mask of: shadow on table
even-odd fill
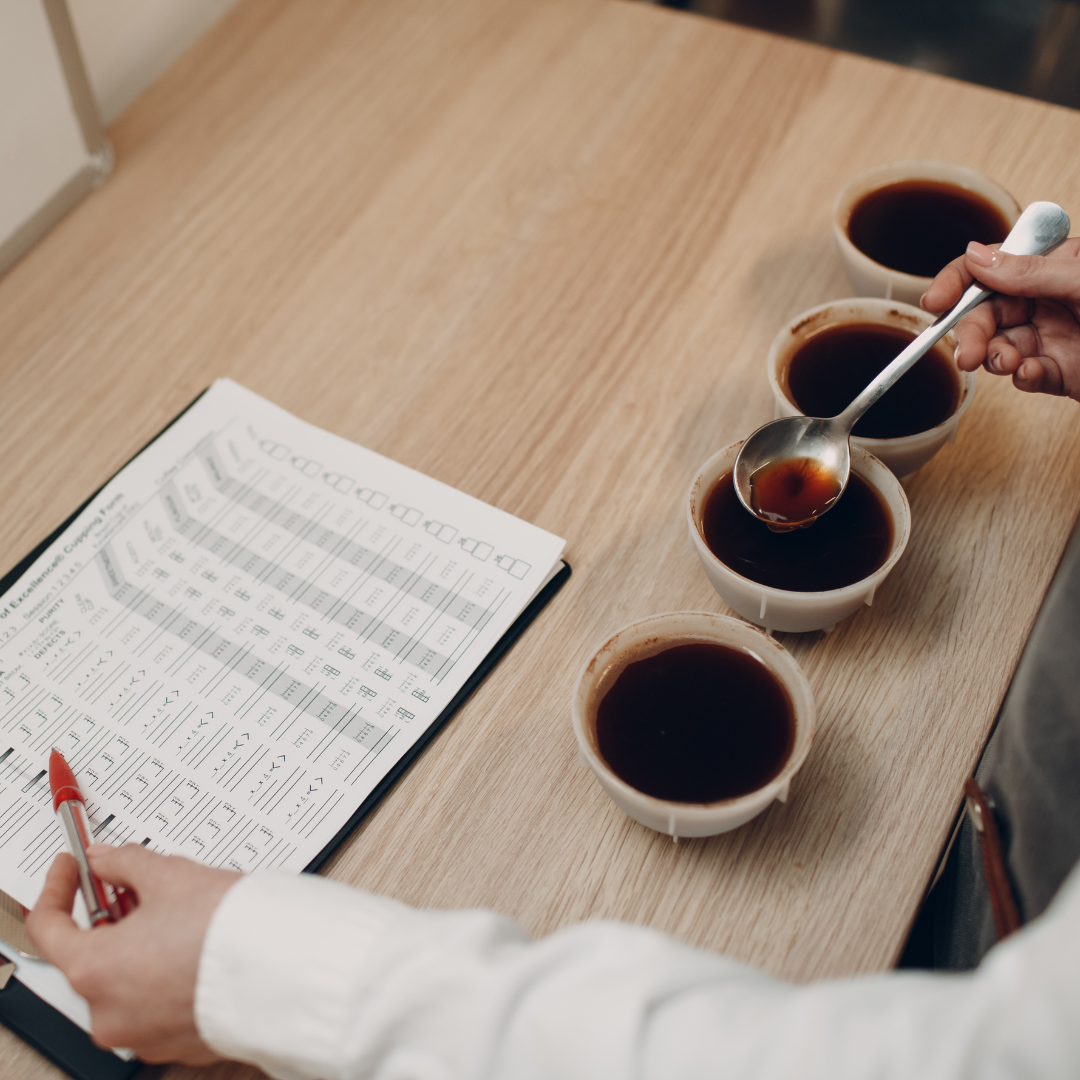
[[[692,11],[721,19],[1074,108],[1080,107],[1080,6],[1073,0],[908,0],[903,4],[884,0],[661,0],[663,6]]]

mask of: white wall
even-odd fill
[[[0,187],[0,246],[6,241],[87,164],[87,151],[46,14],[40,0],[0,0]]]
[[[178,57],[235,4],[238,0],[67,0],[72,19],[103,122],[109,124]]]

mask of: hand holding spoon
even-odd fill
[[[850,435],[855,424],[914,363],[939,341],[961,318],[993,294],[975,282],[952,309],[914,339],[837,417],[825,418],[798,416],[779,419],[760,427],[746,439],[735,463],[733,480],[739,498],[746,509],[778,531],[807,526],[836,503],[846,487],[850,473]],[[1007,254],[1040,255],[1050,252],[1067,238],[1071,222],[1062,208],[1051,202],[1034,202],[1025,209],[999,249]]]

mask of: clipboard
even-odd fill
[[[75,1080],[130,1080],[144,1064],[137,1059],[125,1060],[114,1053],[97,1047],[84,1030],[21,983],[15,973],[0,991],[0,1022]],[[482,660],[451,701],[350,816],[345,825],[303,869],[304,874],[318,871],[401,777],[493,669],[571,576],[570,564],[561,559],[561,565]],[[0,580],[0,599],[5,595],[38,558],[100,493],[112,476]],[[118,473],[151,446],[203,397],[205,389],[119,469]]]

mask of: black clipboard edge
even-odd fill
[[[568,562],[562,559],[562,566],[533,599],[484,658],[451,701],[420,737],[389,771],[334,837],[304,869],[302,873],[315,873],[322,867],[368,814],[403,775],[432,740],[483,681],[547,604],[571,576],[572,570]]]
[[[12,976],[0,994],[0,1022],[54,1064],[77,1080],[129,1080],[144,1064],[137,1059],[124,1060],[110,1051],[95,1046],[84,1030],[22,984],[16,976]]]

